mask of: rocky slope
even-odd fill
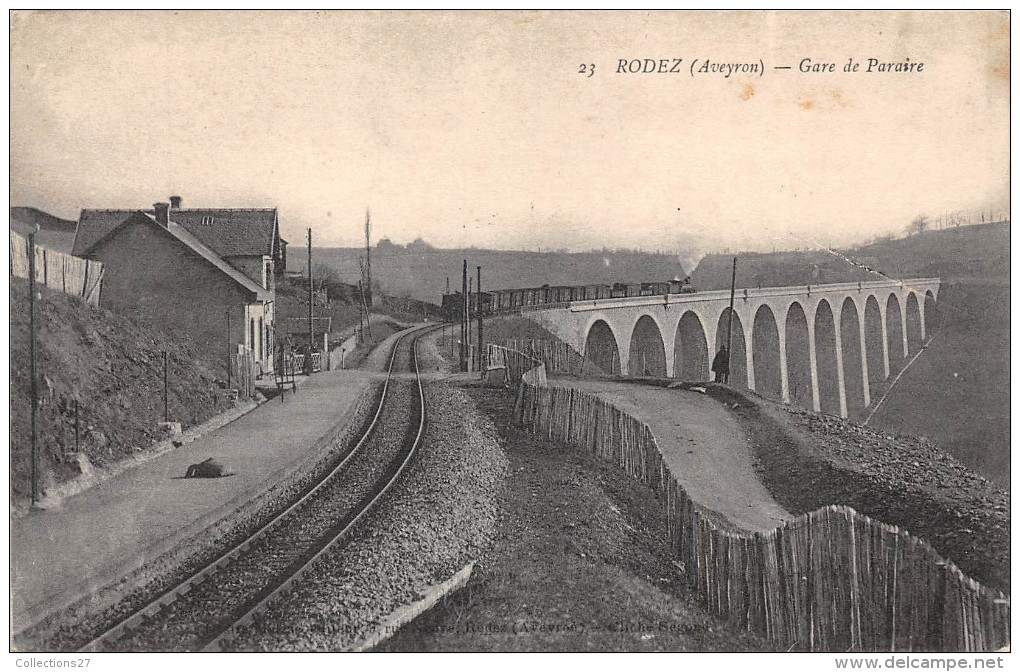
[[[848,505],[887,524],[900,526],[931,543],[941,555],[958,565],[967,575],[989,586],[1008,592],[1010,585],[1010,525],[1009,494],[923,438],[880,431],[844,419],[785,406],[714,385],[709,387],[709,393],[727,404],[751,436],[761,477],[775,498],[791,512],[802,513],[830,504]]]

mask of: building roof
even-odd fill
[[[172,220],[187,230],[222,257],[260,255],[273,256],[274,237],[277,232],[277,212],[275,208],[265,209],[180,209],[171,211]]]
[[[248,290],[256,294],[258,300],[268,300],[272,297],[269,291],[232,266],[184,227],[171,220],[165,230],[240,284]],[[145,214],[158,228],[164,228],[156,222],[154,216]]]
[[[130,222],[145,221],[160,230],[166,232],[196,253],[217,268],[244,288],[255,295],[257,300],[267,301],[272,299],[272,293],[232,266],[185,228],[172,221],[165,227],[156,222],[154,215],[143,211],[119,211],[126,212],[126,216],[103,236],[91,244],[88,249],[92,248],[111,236],[124,225]]]
[[[273,256],[274,239],[278,236],[277,210],[273,208],[256,209],[171,209],[171,219],[221,257],[244,256]],[[100,240],[131,216],[137,210],[99,210],[87,209],[81,211],[72,251],[74,255],[84,255]],[[154,210],[143,210],[144,214],[153,215]]]

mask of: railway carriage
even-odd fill
[[[558,286],[544,285],[540,287],[498,290],[482,293],[481,314],[490,315],[518,312],[524,308],[546,305],[561,305],[576,301],[593,301],[605,299],[688,293],[695,292],[688,279],[642,283],[595,284],[571,286]],[[457,320],[463,307],[461,294],[457,293],[443,295],[442,306],[450,320]],[[472,293],[471,297],[472,313],[475,314],[476,295]]]
[[[549,287],[548,296],[548,303],[565,303],[573,300],[574,287],[566,286]]]

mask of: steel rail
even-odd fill
[[[412,355],[418,392],[420,413],[418,426],[415,437],[399,467],[375,495],[340,531],[275,589],[237,619],[221,634],[204,647],[203,651],[219,651],[233,641],[235,628],[252,622],[257,615],[269,609],[294,583],[302,578],[316,563],[320,558],[349,536],[359,523],[376,505],[397,482],[416,453],[423,437],[426,424],[426,416],[423,383],[418,362],[417,341],[422,334],[418,333],[412,342]]]
[[[196,586],[218,571],[285,520],[297,509],[309,501],[336,477],[358,453],[372,435],[380,417],[387,398],[397,353],[401,342],[412,334],[405,334],[394,342],[387,366],[387,374],[376,410],[371,422],[357,443],[340,462],[314,486],[284,510],[276,515],[240,542],[201,569],[166,590],[156,598],[139,607],[78,649],[82,652],[100,651],[102,643],[119,639],[122,635],[130,633],[131,629],[144,623],[146,619],[159,613],[162,609],[188,593]]]

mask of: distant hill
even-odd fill
[[[873,258],[877,269],[892,277],[939,277],[949,282],[972,279],[1000,279],[1008,281],[1010,273],[1010,221],[1005,221],[940,230],[934,230],[900,239],[876,242],[853,250],[854,255],[865,258]]]
[[[76,221],[62,219],[32,207],[10,207],[10,225],[12,229],[23,235],[27,235],[38,227],[37,241],[39,245],[58,251],[70,253],[77,225]]]
[[[641,282],[685,277],[685,272],[678,257],[674,255],[624,251],[587,252],[583,253],[514,251],[475,249],[437,249],[425,244],[394,245],[385,240],[372,249],[371,262],[373,284],[388,294],[439,303],[449,277],[451,292],[460,290],[463,259],[467,259],[469,276],[475,279],[477,266],[482,266],[482,290],[559,285],[608,284],[615,282]],[[364,256],[364,249],[356,248],[313,248],[313,265],[327,264],[336,271],[343,282],[356,283],[360,274],[358,259]],[[288,270],[303,270],[307,262],[307,252],[293,245],[288,251]]]
[[[763,253],[738,253],[737,288],[814,284],[881,279],[882,275],[893,278],[940,277],[945,281],[998,278],[1009,280],[1009,221],[938,230],[933,230],[899,239],[888,239],[849,249],[832,252],[822,250]],[[733,255],[712,254],[703,258],[692,274],[692,283],[700,290],[723,289],[730,287]]]

